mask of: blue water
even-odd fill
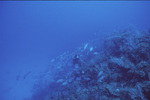
[[[68,51],[72,52],[75,48],[88,41],[97,37],[111,32],[117,29],[121,29],[128,26],[134,26],[140,30],[146,29],[150,27],[150,1],[121,1],[123,2],[115,1],[100,1],[102,2],[97,1],[91,2],[93,1],[80,1],[76,2],[66,1],[56,1],[58,2],[50,1],[52,2],[44,1],[38,1],[33,2],[21,1],[15,2],[1,1],[0,4],[0,100],[23,100],[23,98],[31,96],[31,90],[34,83],[35,82],[34,77],[35,76],[47,68],[51,59],[55,58],[65,52]]]

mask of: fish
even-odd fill
[[[30,73],[31,75],[31,71],[27,72],[25,75],[24,73],[23,79],[26,79],[27,75],[28,77]]]
[[[20,78],[20,76],[18,74],[16,77],[17,82]]]
[[[85,44],[84,49],[85,50],[87,48],[88,44],[89,43]]]

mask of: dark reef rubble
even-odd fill
[[[150,100],[150,31],[138,31],[132,28],[128,28],[123,30],[114,32],[102,39],[96,39],[84,44],[72,53],[67,52],[52,60],[49,66],[51,66],[46,71],[39,75],[40,76],[33,88],[33,94],[31,100]]]

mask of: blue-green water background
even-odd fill
[[[45,69],[48,65],[51,60],[64,52],[69,51],[71,52],[77,47],[91,39],[95,38],[104,34],[111,32],[116,29],[121,29],[130,25],[134,25],[137,29],[142,30],[146,29],[150,27],[150,1],[121,1],[123,2],[115,1],[94,1],[96,2],[88,1],[78,1],[74,2],[68,1],[56,1],[58,2],[50,1],[51,2],[45,1],[31,1],[7,2],[1,1],[0,4],[0,100],[22,100],[23,98],[31,95],[30,91],[34,82],[33,76],[35,76]],[[29,74],[25,79],[23,78],[28,72]]]

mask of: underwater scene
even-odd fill
[[[0,100],[150,100],[150,12],[150,1],[71,1],[33,1],[0,1],[0,47],[1,45],[0,54]]]
[[[33,88],[34,93],[31,100],[150,100],[150,58],[149,60],[150,54],[150,30],[140,32],[131,28],[115,32],[105,37],[102,43],[102,39],[92,40],[80,47],[75,51],[71,53],[66,52],[55,59],[51,59],[50,68],[44,72],[40,74],[37,82]]]

